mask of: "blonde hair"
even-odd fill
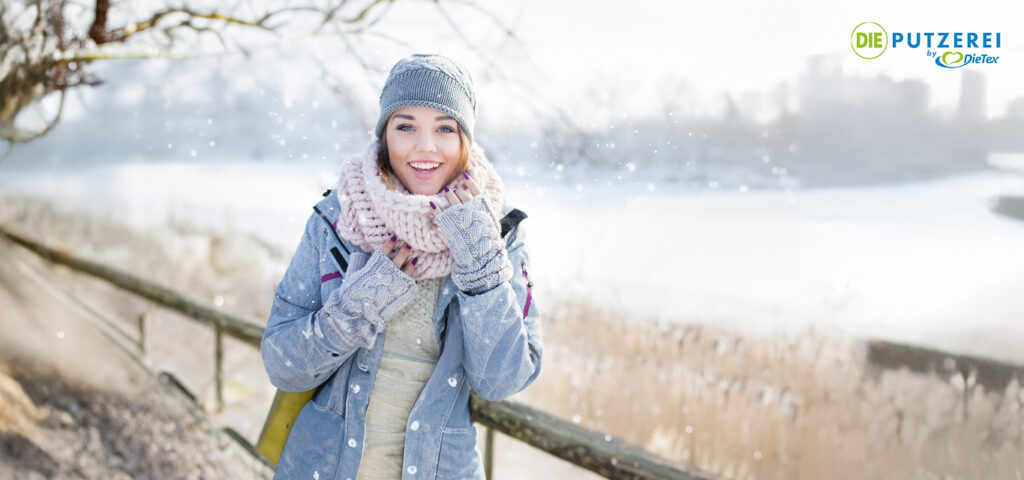
[[[385,186],[389,190],[394,190],[395,183],[400,183],[390,164],[390,157],[387,147],[387,128],[385,128],[380,139],[377,154],[377,164],[378,172]],[[445,182],[446,185],[454,180],[464,173],[468,168],[471,146],[471,142],[461,126],[457,124],[458,131],[460,138],[460,147],[457,159],[457,165],[452,177]]]

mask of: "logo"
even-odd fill
[[[857,56],[869,60],[877,58],[888,50],[907,49],[915,50],[923,48],[927,57],[934,57],[934,62],[937,66],[948,69],[961,68],[970,65],[985,65],[998,64],[1001,55],[994,54],[1001,50],[1002,32],[908,32],[894,31],[890,36],[882,26],[875,22],[862,22],[856,26],[851,34],[851,47]]]
[[[851,35],[851,46],[855,54],[864,59],[872,59],[877,58],[883,54],[887,48],[889,41],[888,36],[884,28],[876,22],[863,22],[855,27]]]
[[[962,63],[964,59],[964,55],[960,52],[947,51],[940,56],[936,55],[936,64],[948,68],[959,68],[965,65],[967,63]],[[960,63],[958,66],[957,63]]]
[[[960,68],[970,64],[998,63],[999,56],[990,56],[986,54],[979,54],[981,55],[971,54],[965,55],[958,51],[947,51],[940,56],[936,55],[935,63],[940,67],[949,68]]]

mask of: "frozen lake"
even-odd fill
[[[1024,223],[991,213],[989,203],[995,195],[1024,193],[1024,177],[990,171],[921,183],[849,188],[794,190],[692,190],[629,181],[566,185],[501,167],[510,199],[530,216],[528,224],[538,297],[581,296],[668,321],[711,323],[758,334],[813,324],[838,328],[863,337],[880,337],[1024,363],[1020,346],[1024,341],[1024,298],[1018,294],[1024,279]],[[76,169],[0,169],[0,193],[26,194],[54,201],[58,208],[120,218],[138,228],[157,228],[173,219],[186,219],[213,230],[250,233],[290,253],[297,243],[311,206],[334,181],[335,168],[322,162],[272,163],[173,163],[94,165]]]

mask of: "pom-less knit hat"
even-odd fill
[[[477,105],[471,77],[466,69],[447,57],[433,54],[414,54],[399,61],[392,69],[380,95],[381,112],[375,131],[377,139],[381,139],[386,125],[391,115],[397,110],[404,107],[415,106],[427,107],[441,111],[453,117],[473,142],[473,127],[476,119]]]

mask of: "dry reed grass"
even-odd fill
[[[1022,438],[1024,392],[1016,379],[1003,391],[988,391],[956,375],[947,378],[901,370],[880,370],[865,365],[865,343],[837,332],[811,328],[796,332],[757,336],[676,319],[665,321],[638,318],[587,299],[573,298],[546,304],[544,372],[522,399],[590,428],[614,435],[659,454],[726,478],[743,479],[1021,478],[1024,462]]]

